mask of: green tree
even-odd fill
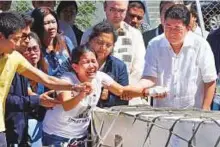
[[[30,1],[14,1],[12,7],[12,9],[18,12],[19,12],[23,13],[28,11],[31,10]]]
[[[97,8],[96,7],[96,1],[80,1],[82,2],[78,2],[78,14],[76,18],[76,23],[83,31],[86,28],[90,27],[92,24],[92,20],[94,19],[94,15]]]

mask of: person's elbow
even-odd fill
[[[65,112],[70,111],[72,109],[70,108],[64,104],[62,105]]]
[[[66,104],[67,103],[62,103],[62,106],[65,112],[69,111],[75,108],[77,106]]]
[[[72,102],[72,99],[60,99],[62,107],[63,107],[64,111],[69,111],[75,108],[76,106],[74,102]]]

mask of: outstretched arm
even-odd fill
[[[29,66],[26,70],[21,73],[21,74],[29,79],[33,80],[37,82],[41,83],[47,87],[51,89],[58,90],[72,90],[79,91],[83,89],[83,87],[81,86],[74,85],[74,86],[68,82],[65,81],[54,77],[52,76],[50,76],[41,71],[36,68],[32,67],[34,66]]]
[[[168,90],[164,87],[158,86],[150,88],[140,86],[130,85],[124,87],[115,82],[114,82],[109,86],[107,87],[109,90],[110,91],[116,95],[121,96],[121,99],[125,100],[129,100],[136,97],[144,97],[151,96],[155,98],[164,98],[167,94]]]

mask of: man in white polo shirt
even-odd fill
[[[167,87],[169,91],[166,97],[161,99],[154,99],[154,107],[192,108],[194,107],[199,108],[209,111],[215,89],[216,83],[215,81],[217,77],[215,67],[214,59],[213,54],[209,45],[206,40],[188,30],[188,26],[190,21],[190,13],[184,5],[178,4],[172,6],[166,11],[165,15],[164,34],[158,36],[149,42],[145,59],[145,67],[144,71],[143,76],[139,84],[145,87],[149,87],[157,85]]]

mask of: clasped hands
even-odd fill
[[[72,87],[73,91],[86,94],[87,95],[91,94],[92,90],[93,90],[92,85],[90,82],[84,82],[84,83],[73,85],[73,89]]]
[[[129,85],[131,86],[127,86],[123,87],[123,91],[120,96],[122,100],[131,100],[132,98],[139,97],[145,97],[149,96],[155,98],[165,98],[167,95],[169,91],[168,88],[160,86],[156,86],[151,88],[139,88]],[[73,86],[75,87],[74,90],[77,91],[85,96],[91,94],[92,90],[93,90],[92,87],[91,83],[87,82]],[[106,100],[108,96],[108,90],[104,88],[104,89],[101,94],[101,99]]]
[[[47,108],[51,108],[58,104],[61,104],[61,101],[60,101],[54,97],[55,94],[53,93],[56,93],[56,91],[52,90],[45,92],[44,93],[40,95],[40,105]],[[92,87],[91,83],[87,82],[83,83],[74,85],[73,84],[72,91],[79,92],[80,94],[85,96],[90,94],[92,91]],[[53,94],[53,95],[52,97],[51,94]]]
[[[147,97],[149,96],[155,98],[162,99],[160,98],[165,98],[167,95],[169,91],[168,88],[160,86],[156,86],[151,88],[139,88],[130,86],[126,86],[124,90],[123,89],[123,94],[121,95],[121,99],[124,100],[131,100],[132,98],[139,97]]]

